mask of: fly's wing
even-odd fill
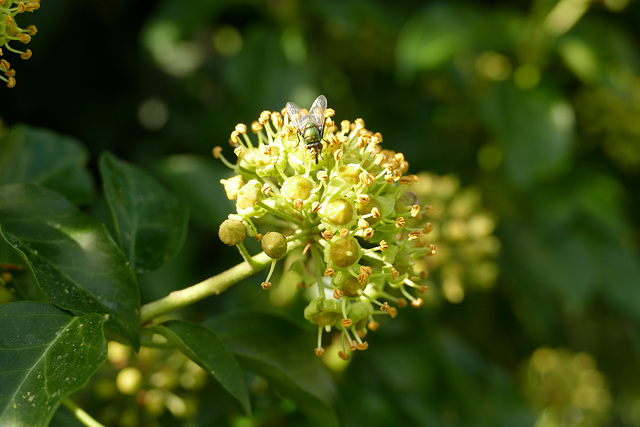
[[[302,131],[303,119],[307,115],[301,114],[301,108],[296,104],[292,102],[288,102],[286,105],[286,110],[289,117],[291,121],[294,126],[298,131]]]
[[[312,121],[318,129],[321,135],[323,134],[323,130],[325,122],[325,114],[327,107],[327,99],[323,94],[317,97],[309,111],[309,115]]]

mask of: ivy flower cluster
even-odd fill
[[[422,283],[427,271],[415,271],[415,259],[436,254],[436,245],[422,242],[432,228],[424,217],[431,211],[431,206],[421,206],[416,195],[408,187],[418,181],[417,176],[408,174],[409,165],[403,154],[381,148],[382,135],[367,130],[363,120],[334,122],[334,109],[324,111],[322,146],[307,144],[292,124],[285,111],[264,111],[250,127],[239,123],[231,134],[230,143],[237,158],[236,164],[231,163],[221,155],[222,147],[215,147],[212,153],[235,172],[234,177],[222,180],[228,199],[235,200],[236,211],[221,225],[219,235],[224,244],[237,245],[246,260],[248,253],[242,243],[247,235],[260,241],[266,254],[273,259],[272,267],[261,287],[269,290],[276,261],[288,256],[304,264],[300,270],[304,284],[317,289],[317,295],[307,306],[304,313],[306,319],[318,326],[317,356],[323,355],[322,331],[338,330],[341,334],[339,356],[347,360],[351,351],[367,349],[366,334],[380,325],[374,318],[380,315],[396,317],[400,306],[420,307],[424,302],[420,295],[428,290]]]
[[[26,12],[32,12],[40,7],[40,0],[17,1],[15,0],[0,0],[0,58],[4,55],[3,48],[18,55],[25,60],[29,59],[32,55],[30,48],[23,51],[12,47],[9,43],[14,41],[27,44],[31,41],[31,37],[37,33],[37,28],[33,25],[26,28],[19,27],[16,20],[16,15]],[[4,81],[9,88],[14,87],[16,83],[15,75],[16,73],[8,61],[4,59],[0,59],[0,80]]]

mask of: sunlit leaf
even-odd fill
[[[0,426],[42,426],[47,425],[59,404],[68,396],[83,386],[102,364],[106,358],[107,347],[102,328],[104,318],[95,312],[81,316],[73,316],[48,304],[32,302],[16,302],[0,306]]]
[[[136,279],[125,257],[111,238],[103,223],[79,210],[67,200],[53,191],[30,184],[10,184],[0,187],[0,226],[3,237],[31,267],[42,291],[56,306],[78,313],[100,313],[105,316],[107,326],[127,340],[135,347],[139,347],[139,311],[140,299]]]

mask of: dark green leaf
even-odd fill
[[[480,102],[479,111],[486,124],[503,148],[506,170],[512,181],[522,186],[526,186],[557,173],[567,166],[574,135],[574,113],[572,107],[557,94],[539,88],[528,91],[518,90],[512,83],[495,84],[492,93]]]
[[[165,159],[159,163],[156,169],[170,188],[189,204],[193,219],[203,226],[217,231],[220,223],[227,219],[227,214],[235,209],[234,204],[227,199],[223,186],[219,181],[230,177],[230,171],[218,160],[211,158],[206,160],[203,156],[187,155],[175,155]]]
[[[0,306],[0,426],[40,426],[47,425],[59,404],[68,396],[82,387],[103,363],[106,358],[107,347],[103,332],[103,317],[96,313],[75,317],[48,304],[32,302],[17,302]]]
[[[422,12],[415,15],[408,21],[399,36],[397,48],[397,60],[401,77],[412,77],[418,70],[430,70],[440,66],[445,62],[451,59],[458,50],[468,45],[470,37],[473,33],[478,21],[477,11],[469,5],[445,2],[432,5]]]
[[[210,330],[198,324],[176,320],[167,322],[164,326],[158,328],[158,332],[177,345],[179,350],[206,370],[231,394],[241,403],[246,413],[250,415],[251,410],[248,390],[240,366],[238,362],[217,335]]]
[[[53,191],[30,184],[11,184],[0,187],[0,225],[3,238],[20,253],[21,257],[29,264],[44,294],[57,306],[78,313],[102,313],[107,320],[106,325],[131,343],[136,349],[139,345],[139,312],[140,298],[135,276],[123,254],[111,238],[104,225],[94,218],[80,211],[67,200]]]
[[[205,321],[203,325],[217,333],[230,350],[234,353],[243,367],[267,378],[281,394],[294,400],[300,408],[308,417],[310,424],[321,426],[339,425],[338,419],[330,403],[334,390],[332,382],[320,361],[314,354],[314,333],[306,330],[287,319],[273,313],[258,311],[241,311],[215,317]]]
[[[92,177],[86,167],[88,156],[86,149],[75,139],[57,134],[51,131],[19,125],[12,128],[0,141],[0,184],[26,182],[38,184],[57,191],[76,204],[82,204],[91,201],[94,197],[94,185]]]
[[[153,178],[141,170],[118,159],[109,153],[104,153],[100,159],[100,169],[103,181],[105,196],[111,210],[117,240],[134,269],[137,273],[147,273],[156,269],[163,265],[179,251],[185,240],[188,217],[188,212],[184,204],[177,198],[168,192]]]

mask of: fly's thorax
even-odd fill
[[[319,130],[316,125],[310,122],[307,122],[304,129],[303,134],[304,139],[307,144],[310,144],[320,142],[321,138]]]

